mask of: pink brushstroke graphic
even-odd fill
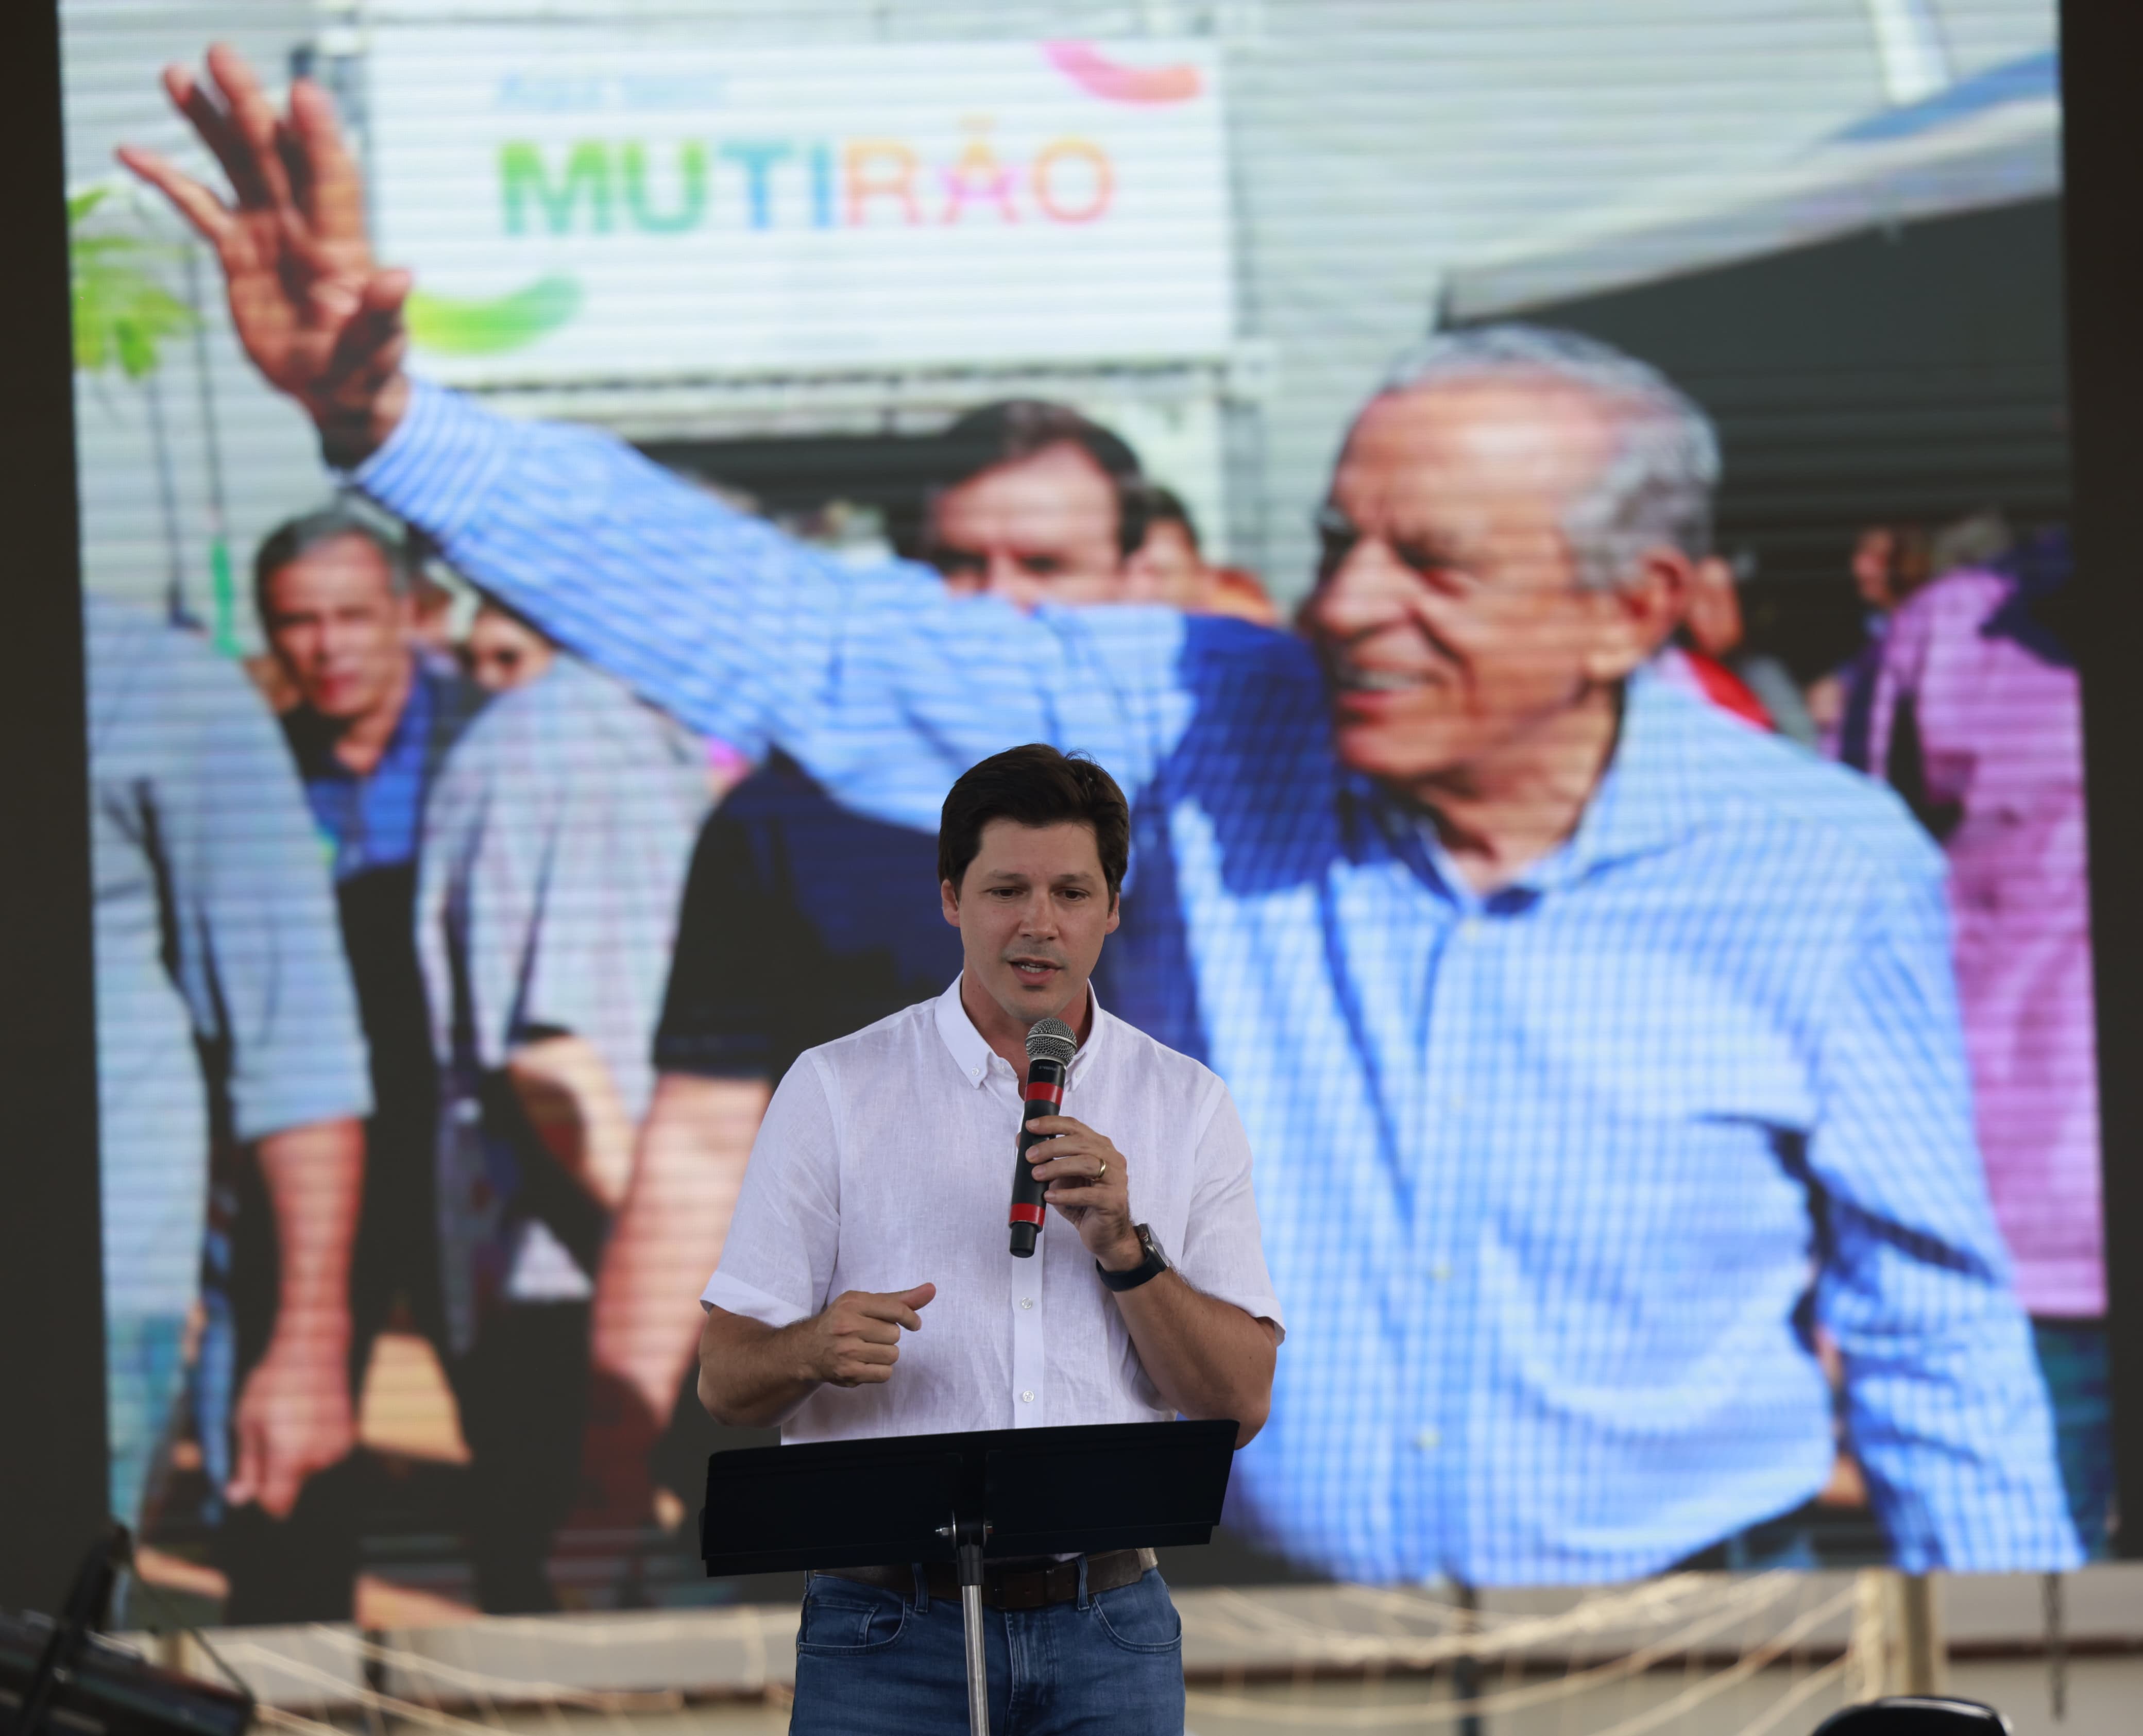
[[[1108,59],[1086,42],[1066,41],[1045,43],[1042,50],[1052,64],[1088,92],[1104,100],[1131,104],[1158,104],[1188,101],[1196,96],[1202,88],[1199,70],[1195,66],[1182,65],[1147,69],[1124,66]]]

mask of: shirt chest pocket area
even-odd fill
[[[1581,960],[1529,998],[1517,1000],[1492,1040],[1512,1048],[1482,1069],[1505,1096],[1485,1184],[1514,1259],[1583,1288],[1621,1269],[1636,1248],[1660,1281],[1712,1294],[1723,1276],[1806,1234],[1805,1199],[1780,1160],[1780,1135],[1814,1125],[1813,1083],[1788,1026],[1730,979],[1671,959],[1604,953]]]
[[[1566,952],[1552,969],[1518,966],[1501,985],[1508,1016],[1487,1024],[1490,1041],[1510,1045],[1510,1051],[1487,1071],[1545,1105],[1598,1128],[1625,1124],[1659,1135],[1675,1129],[1749,1123],[1766,1129],[1807,1129],[1814,1120],[1814,1096],[1808,1061],[1784,1016],[1736,975],[1723,952],[1715,965],[1694,954],[1664,954],[1611,945]]]

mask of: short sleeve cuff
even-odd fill
[[[1288,1333],[1276,1297],[1269,1290],[1261,1291],[1204,1283],[1195,1273],[1184,1272],[1183,1276],[1198,1292],[1242,1309],[1254,1318],[1269,1319],[1279,1333],[1279,1342],[1284,1343]]]
[[[719,1307],[726,1312],[753,1319],[776,1330],[809,1317],[809,1309],[799,1308],[718,1269],[711,1277],[700,1298],[703,1308]]]
[[[476,518],[507,461],[509,428],[500,417],[478,406],[465,396],[423,380],[412,380],[410,403],[402,420],[381,448],[349,473],[349,479],[376,502],[438,539],[450,538]]]
[[[316,1055],[309,1066],[296,1061],[280,1067],[260,1066],[258,1078],[234,1079],[230,1084],[234,1137],[241,1144],[250,1145],[263,1138],[303,1126],[349,1118],[364,1119],[374,1108],[368,1082],[358,1064],[323,1066]]]

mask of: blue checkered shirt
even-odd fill
[[[695,727],[752,753],[779,743],[852,808],[927,828],[953,777],[981,756],[1027,739],[1092,752],[1138,805],[1133,916],[1117,938],[1114,993],[1125,1016],[1226,1078],[1250,1131],[1271,1273],[1290,1320],[1269,1425],[1237,1462],[1233,1516],[1256,1536],[1338,1576],[1372,1581],[1586,1582],[1645,1574],[1812,1496],[1832,1464],[1834,1407],[1812,1343],[1820,1327],[1843,1354],[1844,1426],[1903,1566],[2052,1570],[2079,1559],[2055,1467],[2050,1417],[1974,1150],[1937,853],[1887,794],[1642,679],[1631,685],[1614,761],[1570,840],[1492,895],[1469,891],[1420,817],[1337,762],[1314,659],[1285,635],[1149,608],[1020,613],[992,599],[954,600],[927,570],[893,564],[857,572],[729,509],[596,432],[501,421],[450,393],[420,387],[408,418],[358,478],[379,501],[433,533],[459,569]]]

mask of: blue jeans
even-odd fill
[[[2106,1327],[2102,1321],[2033,1319],[2035,1348],[2056,1423],[2059,1463],[2071,1515],[2088,1559],[2106,1560],[2111,1555],[2107,1531],[2114,1483]]]
[[[1181,1736],[1185,1714],[1180,1624],[1160,1571],[1151,1569],[1132,1585],[1029,1611],[983,1610],[993,1736]],[[898,1593],[825,1575],[813,1575],[805,1591],[797,1648],[796,1694],[789,1736],[938,1736],[967,1729],[963,1627],[960,1603],[928,1596],[919,1571],[912,1593]]]

